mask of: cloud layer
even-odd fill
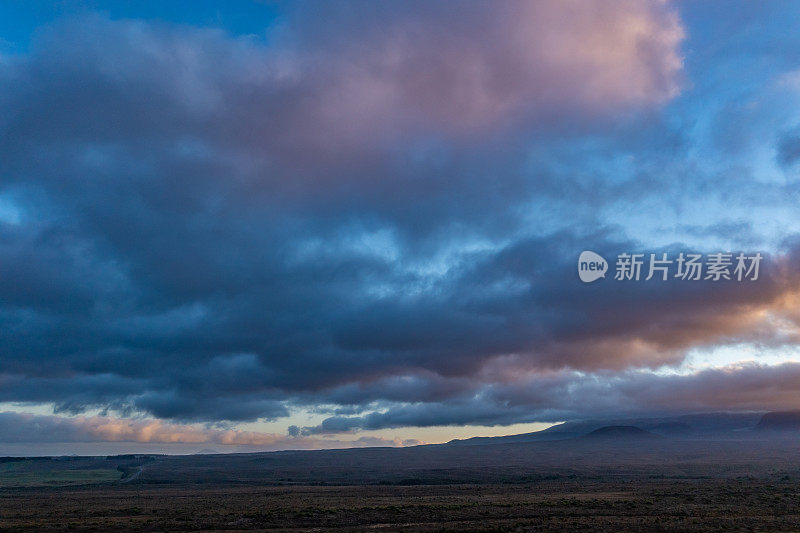
[[[642,370],[680,363],[690,348],[732,343],[795,344],[798,249],[790,240],[767,258],[762,279],[751,284],[663,283],[580,285],[575,275],[575,259],[587,247],[602,253],[683,251],[682,242],[643,246],[644,236],[621,230],[612,213],[658,199],[677,206],[682,194],[707,186],[657,175],[687,140],[661,114],[686,85],[681,45],[687,33],[674,7],[662,2],[597,3],[470,2],[454,13],[446,3],[414,2],[398,6],[354,1],[312,13],[290,6],[268,40],[231,36],[220,30],[92,15],[55,23],[39,32],[29,52],[0,60],[0,401],[55,405],[57,411],[77,414],[96,408],[122,416],[145,415],[178,423],[275,420],[302,409],[331,416],[305,434],[417,425],[501,423],[578,417],[591,396],[603,395],[609,413],[634,403],[643,409],[668,410],[665,398],[650,398],[661,387],[685,387],[685,409],[764,407],[790,400],[791,386],[769,401],[757,395],[717,395],[729,402],[701,400],[710,383],[761,383],[772,369],[748,368],[667,380]],[[231,433],[196,432],[166,423],[114,422],[91,418],[41,421],[68,440],[79,433],[103,439],[177,438],[222,443]],[[698,235],[726,225],[699,219],[680,222]],[[793,162],[793,137],[786,133],[779,156],[785,167]],[[272,438],[234,433],[234,443],[273,444]],[[30,424],[9,417],[5,427]]]
[[[377,437],[362,437],[351,440],[318,439],[240,430],[227,430],[165,423],[158,420],[130,420],[101,416],[72,418],[25,414],[14,412],[0,412],[0,442],[9,444],[32,443],[123,443],[181,445],[212,445],[242,447],[254,447],[265,450],[284,449],[312,449],[369,446],[405,446],[422,444],[416,440],[384,439]]]

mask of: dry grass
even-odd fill
[[[271,487],[245,486],[120,486],[100,488],[19,489],[0,492],[0,530],[234,530],[257,529],[290,531],[311,529],[441,531],[559,530],[566,528],[656,530],[797,530],[800,526],[800,485],[789,481],[774,483],[739,480],[655,480],[618,483],[601,481],[583,482],[574,480],[567,482],[552,481],[520,485],[490,485]]]

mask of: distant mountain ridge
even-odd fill
[[[211,448],[204,448],[195,454],[199,455],[220,454],[221,452]]]
[[[623,439],[628,440],[632,439],[636,440],[641,439],[652,439],[659,438],[658,435],[634,426],[622,425],[624,426],[605,426],[592,431],[582,437],[588,439],[612,439],[616,440]]]
[[[764,414],[756,427],[759,431],[771,430],[788,431],[796,431],[800,430],[800,411],[784,411],[780,412],[772,412]]]
[[[455,446],[562,440],[582,437],[604,427],[624,426],[633,427],[656,436],[674,438],[741,437],[753,433],[762,423],[765,418],[769,427],[771,416],[778,413],[751,412],[753,413],[705,413],[654,418],[600,419],[570,422],[556,425],[541,431],[512,435],[492,437],[474,437],[466,439],[455,439],[446,444]],[[800,412],[796,412],[797,429],[800,429]],[[785,425],[793,427],[789,421]]]

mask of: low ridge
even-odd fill
[[[657,436],[652,433],[635,426],[617,425],[619,426],[605,426],[592,431],[584,436],[584,438],[613,439],[648,438],[656,438]]]

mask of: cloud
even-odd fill
[[[773,366],[747,363],[703,370],[687,374],[659,374],[633,370],[620,373],[599,372],[595,373],[561,372],[522,376],[512,382],[487,384],[477,383],[463,394],[445,401],[424,401],[389,405],[385,408],[357,416],[338,415],[327,418],[319,425],[300,428],[299,433],[304,435],[335,434],[360,430],[375,430],[413,426],[504,425],[523,422],[552,422],[597,418],[654,417],[684,414],[730,411],[765,411],[800,408],[798,397],[800,364],[792,362]]]
[[[337,416],[328,418],[318,426],[289,429],[288,435],[168,423],[151,419],[123,419],[105,416],[83,417],[44,416],[13,412],[0,412],[0,443],[31,443],[110,442],[181,444],[207,444],[264,449],[312,449],[348,446],[416,446],[420,441],[365,436],[354,440],[318,438],[314,435],[333,435],[361,430],[376,430],[414,426],[468,425],[503,425],[520,422],[568,420],[609,417],[669,416],[677,414],[740,410],[764,411],[800,407],[797,401],[800,364],[790,363],[774,366],[746,363],[683,375],[656,375],[648,372],[630,371],[620,374],[562,372],[531,376],[507,383],[479,384],[467,394],[439,402],[421,402],[392,406],[385,410],[361,416]]]
[[[29,53],[3,59],[0,80],[0,354],[0,401],[53,404],[58,413],[75,415],[97,408],[121,417],[156,416],[162,424],[85,419],[52,429],[103,439],[171,438],[221,442],[224,434],[190,429],[189,422],[278,420],[304,408],[333,415],[312,433],[410,425],[515,422],[541,416],[579,416],[569,402],[554,402],[548,393],[588,399],[589,381],[573,391],[547,379],[579,372],[596,377],[598,387],[625,406],[624,373],[679,363],[692,347],[741,342],[783,344],[796,341],[797,247],[790,242],[768,257],[758,283],[579,284],[574,272],[576,256],[589,245],[609,258],[622,251],[676,252],[683,243],[657,247],[608,220],[608,212],[634,208],[631,199],[670,202],[685,182],[661,176],[662,164],[683,148],[683,135],[661,135],[662,109],[678,96],[683,82],[683,24],[670,4],[655,2],[468,3],[454,11],[446,3],[416,2],[400,5],[353,2],[307,13],[288,6],[282,30],[265,42],[216,30],[95,16],[57,22],[40,32]],[[518,375],[544,385],[541,396],[513,403]],[[689,220],[684,225],[724,232],[747,226],[731,213],[724,227]],[[285,441],[234,432],[235,442],[282,446]],[[302,439],[303,428],[295,427],[285,439]]]
[[[563,116],[613,120],[615,112],[652,109],[674,96],[680,84],[682,26],[668,5],[629,2],[613,7],[566,3],[550,5],[472,3],[456,12],[428,2],[394,8],[359,2],[311,16],[290,10],[284,30],[267,46],[250,38],[231,38],[221,31],[94,16],[58,21],[40,33],[29,54],[14,56],[0,72],[0,155],[3,184],[0,196],[18,215],[0,227],[1,350],[15,355],[0,362],[4,401],[53,402],[58,411],[76,414],[93,407],[183,421],[276,419],[288,415],[300,396],[312,405],[314,392],[409,370],[473,374],[486,359],[511,350],[527,350],[536,338],[522,332],[523,316],[540,312],[530,304],[513,303],[528,280],[495,264],[494,251],[514,249],[496,239],[519,228],[515,201],[548,186],[531,183],[520,167],[521,154],[475,144],[487,134],[539,129]],[[498,292],[465,300],[461,295],[477,291],[476,284],[497,284]],[[477,340],[478,335],[494,336],[516,320],[508,340]],[[490,311],[506,299],[521,314]],[[490,176],[502,167],[507,183],[498,189]],[[490,249],[475,256],[469,249],[483,240]]]
[[[800,137],[794,134],[788,133],[781,137],[778,147],[778,152],[777,156],[779,163],[785,166],[789,166],[795,163],[800,157]]]
[[[387,439],[376,437],[364,437],[345,441],[341,440],[298,437],[289,438],[284,435],[269,433],[173,424],[151,419],[122,419],[104,416],[84,417],[67,417],[35,415],[10,411],[0,412],[0,443],[6,444],[27,443],[154,443],[170,445],[207,444],[272,450],[277,449],[313,449],[367,446],[406,446],[420,444],[416,440]]]
[[[682,60],[677,49],[685,35],[676,13],[663,3],[623,2],[610,8],[601,2],[563,2],[545,5],[513,0],[499,6],[488,2],[472,2],[458,11],[444,3],[410,2],[400,8],[361,1],[342,6],[321,8],[312,14],[295,13],[296,25],[287,38],[310,48],[323,75],[330,75],[329,82],[309,111],[323,131],[335,131],[340,142],[370,143],[378,132],[393,138],[410,130],[432,130],[459,136],[516,125],[543,122],[551,126],[587,114],[603,116],[627,108],[662,104],[679,92]]]
[[[797,253],[767,259],[758,282],[660,282],[581,284],[574,273],[576,256],[563,233],[473,258],[466,269],[452,272],[435,290],[404,297],[363,298],[333,313],[305,318],[304,324],[328,332],[327,343],[318,338],[302,338],[307,350],[295,352],[292,359],[281,359],[278,352],[258,351],[257,343],[267,343],[275,330],[249,331],[253,309],[269,309],[270,300],[233,316],[224,333],[234,338],[253,338],[245,353],[215,355],[213,336],[204,341],[155,330],[131,328],[141,346],[72,358],[58,365],[35,368],[14,360],[6,363],[0,401],[55,402],[58,410],[77,414],[89,407],[113,408],[122,412],[142,412],[178,420],[236,420],[275,419],[289,415],[293,406],[323,404],[354,405],[366,410],[372,401],[440,403],[480,389],[481,384],[514,381],[514,376],[567,369],[594,372],[656,367],[680,362],[688,348],[747,342],[780,345],[797,341]],[[128,337],[101,321],[97,330],[100,341],[124,342]],[[47,362],[48,353],[30,350],[29,354]],[[204,326],[189,330],[202,338]],[[5,333],[6,343],[14,339],[13,333]]]
[[[98,167],[109,164],[107,148],[122,151],[184,141],[185,150],[210,151],[211,165],[225,165],[225,159],[241,154],[301,166],[310,161],[354,163],[353,155],[369,161],[369,151],[389,149],[387,143],[407,142],[412,135],[442,135],[455,138],[525,126],[585,121],[588,115],[608,118],[618,111],[658,106],[679,93],[682,62],[678,48],[685,35],[676,13],[665,4],[626,0],[610,9],[601,2],[562,2],[550,5],[514,1],[500,6],[478,1],[456,11],[442,3],[414,2],[398,6],[383,6],[361,1],[313,11],[290,10],[285,32],[269,48],[247,38],[230,38],[219,30],[178,27],[140,21],[113,21],[97,16],[57,23],[36,42],[32,55],[19,58],[3,71],[5,114],[2,123],[7,133],[3,145],[23,150],[28,143],[85,144],[97,151],[83,155]]]

